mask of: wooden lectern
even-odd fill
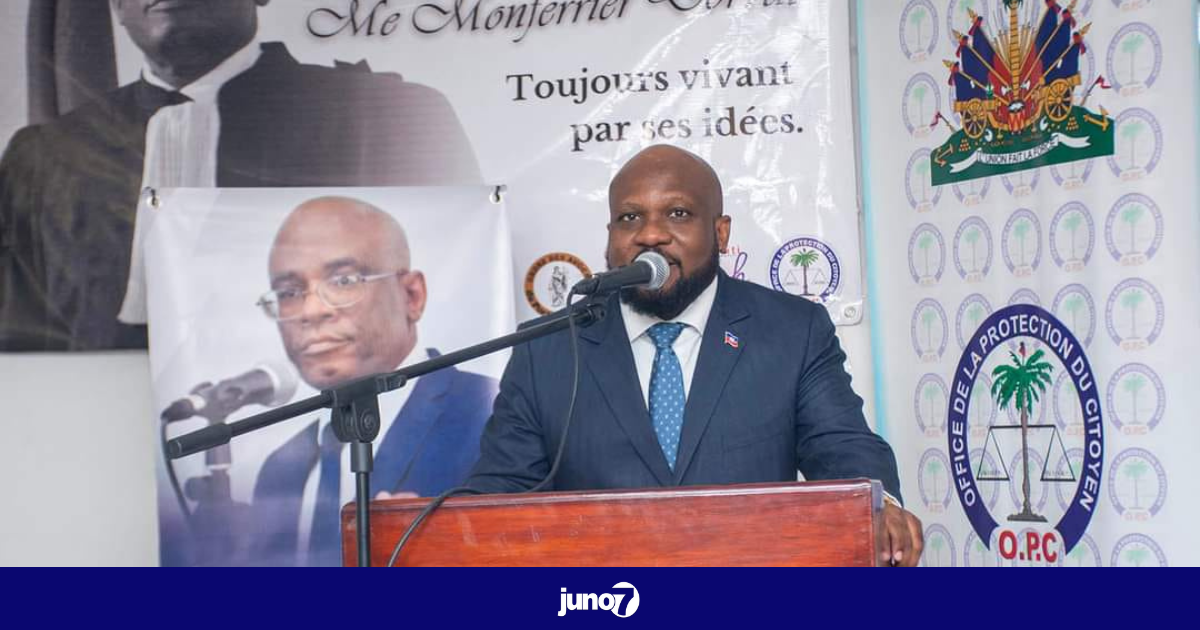
[[[882,489],[877,481],[849,481],[685,487],[637,490],[467,496],[448,499],[416,530],[396,563],[402,566],[875,566],[882,542]],[[398,539],[429,499],[374,500],[371,504],[371,565],[385,566]],[[356,517],[352,504],[342,510],[342,547],[345,566],[355,566]]]

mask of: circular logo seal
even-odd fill
[[[936,362],[944,353],[946,346],[949,332],[947,318],[944,310],[936,300],[926,298],[920,301],[914,310],[911,325],[912,343],[921,361],[927,363]]]
[[[1052,463],[1049,472],[1056,478],[1066,479],[1077,478],[1082,468],[1084,457],[1084,452],[1082,448],[1074,448],[1067,450],[1052,454]],[[1066,510],[1072,497],[1070,493],[1073,489],[1069,484],[1061,483],[1055,483],[1055,493],[1060,509]]]
[[[1120,452],[1112,462],[1109,477],[1109,497],[1117,513],[1127,521],[1140,522],[1148,520],[1160,512],[1166,500],[1167,488],[1167,478],[1163,467],[1157,458],[1148,451],[1141,448],[1131,448]]]
[[[1058,186],[1065,190],[1075,190],[1084,186],[1090,177],[1094,167],[1094,160],[1086,159],[1051,166],[1050,170],[1052,178]]]
[[[1119,29],[1111,41],[1107,51],[1108,58],[1106,67],[1107,77],[1113,88],[1124,97],[1140,94],[1153,86],[1161,70],[1162,64],[1162,45],[1157,33],[1149,25],[1139,22],[1127,24]]]
[[[1055,214],[1051,222],[1049,241],[1051,256],[1057,266],[1064,271],[1075,272],[1083,270],[1092,257],[1095,241],[1095,226],[1090,213],[1086,206],[1079,202],[1069,202],[1061,207]]]
[[[1108,214],[1105,223],[1105,237],[1107,248],[1111,256],[1123,266],[1138,266],[1153,258],[1162,244],[1164,233],[1164,224],[1162,212],[1154,201],[1142,194],[1132,193],[1119,198]]]
[[[1051,544],[1060,541],[1066,553],[1079,542],[1094,513],[1103,476],[1103,425],[1099,392],[1090,362],[1080,342],[1053,314],[1035,305],[1008,306],[991,314],[973,334],[959,360],[950,388],[951,398],[948,408],[948,445],[953,487],[978,539],[991,541],[1001,526],[985,502],[980,484],[995,481],[1019,481],[1018,510],[1004,519],[1008,523],[1053,523],[1054,532],[1037,534],[1036,541],[1007,529],[1000,531],[1002,557],[1010,558],[1019,553],[1053,562]],[[1000,475],[986,475],[976,461],[958,465],[972,453],[969,430],[974,388],[982,386],[977,380],[985,373],[993,378],[988,394],[1000,408],[1017,408],[1022,418],[1020,424],[991,426],[984,440],[982,453],[1011,468]],[[1046,405],[1054,376],[1067,373],[1079,395],[1075,401],[1088,429],[1072,444],[1066,442],[1054,424],[1044,424],[1027,419],[1039,417],[1038,407]],[[1081,448],[1084,456],[1076,475],[1060,477],[1042,464],[1066,453],[1067,446]],[[1046,511],[1047,483],[1072,484],[1071,501],[1055,520]]]
[[[1055,381],[1052,402],[1053,400],[1055,422],[1066,438],[1073,439],[1083,435],[1084,427],[1084,419],[1076,403],[1079,397],[1079,392],[1075,389],[1068,373],[1063,373],[1058,375]]]
[[[936,206],[941,197],[942,187],[933,187],[931,183],[931,164],[930,159],[931,151],[927,149],[918,149],[910,158],[906,166],[905,190],[907,199],[911,207],[919,213],[929,212]]]
[[[928,437],[940,437],[944,435],[945,427],[945,406],[949,394],[945,381],[939,376],[935,374],[926,374],[918,382],[914,396],[914,413],[921,431]]]
[[[1090,46],[1086,46],[1086,51],[1079,58],[1079,72],[1081,80],[1081,86],[1088,87],[1092,86],[1097,77],[1098,66],[1096,60],[1096,52],[1094,47]],[[1083,15],[1083,13],[1077,13],[1077,15]]]
[[[990,304],[982,294],[971,294],[961,303],[956,314],[956,322],[955,329],[957,341],[960,348],[965,348],[968,339],[980,325],[985,317],[991,313],[992,309]]]
[[[952,46],[956,47],[959,43],[955,38],[954,33],[956,29],[965,33],[972,25],[971,10],[978,15],[985,16],[990,15],[989,11],[992,0],[951,0],[947,6],[946,29],[946,36]]]
[[[971,391],[971,411],[967,418],[970,437],[982,444],[991,428],[996,425],[999,409],[990,395],[992,380],[987,374],[981,374],[977,376],[976,385]],[[996,471],[1000,470],[1001,463],[989,453],[984,452],[982,455],[986,461],[982,462],[972,454],[971,461],[976,463],[977,470]],[[993,497],[998,494],[998,490],[992,486],[990,496],[986,487],[984,495]],[[996,477],[1002,473],[996,472],[989,472],[983,476]],[[994,497],[991,502],[994,508]]]
[[[930,513],[937,514],[944,513],[950,504],[951,498],[949,475],[950,464],[945,454],[937,448],[927,449],[920,459],[918,473],[918,480],[919,490],[924,506]]]
[[[1166,395],[1164,383],[1152,369],[1142,363],[1130,363],[1119,368],[1108,383],[1106,401],[1113,425],[1124,434],[1130,436],[1147,434],[1157,427],[1163,419],[1166,406]]]
[[[581,280],[592,275],[591,271],[583,260],[573,254],[561,252],[554,252],[540,257],[529,267],[524,280],[524,291],[527,302],[537,313],[544,315],[565,307],[567,303],[567,297],[572,286]]]
[[[1121,566],[1134,567],[1150,566],[1152,563],[1160,567],[1168,567],[1166,555],[1160,546],[1148,536],[1136,533],[1124,536],[1118,540],[1113,549],[1109,566],[1117,567]]]
[[[1090,347],[1095,332],[1096,316],[1095,304],[1090,294],[1082,284],[1071,284],[1060,290],[1055,296],[1051,310],[1058,317],[1068,323],[1070,329],[1074,335],[1082,340],[1085,347]]]
[[[1068,567],[1098,567],[1102,566],[1102,558],[1100,549],[1091,536],[1085,533],[1078,544],[1062,559],[1061,566]]]
[[[1023,170],[1011,175],[1001,175],[1001,182],[1005,189],[1015,198],[1021,198],[1031,195],[1036,188],[1040,179],[1041,169]]]
[[[1153,172],[1162,156],[1163,144],[1162,129],[1156,118],[1147,110],[1140,108],[1129,108],[1119,115],[1115,122],[1115,143],[1114,154],[1107,158],[1110,170],[1123,181],[1138,180]]]
[[[995,538],[986,544],[978,537],[974,531],[969,531],[966,537],[963,550],[964,566],[969,567],[997,567],[1002,565],[997,552],[997,546]]]
[[[1074,441],[1083,435],[1085,429],[1083,416],[1076,403],[1081,394],[1076,389],[1068,373],[1062,373],[1055,381],[1053,396],[1054,415],[1055,421],[1063,435],[1067,440]]]
[[[956,271],[966,282],[977,283],[985,279],[990,270],[993,257],[992,235],[985,221],[980,216],[972,216],[963,221],[959,226],[955,235],[953,253]]]
[[[917,62],[927,59],[934,51],[937,45],[938,31],[938,14],[932,3],[928,0],[910,0],[905,7],[900,18],[900,42],[901,50],[910,61]]]
[[[914,281],[923,286],[933,286],[940,280],[945,268],[945,243],[939,230],[933,225],[929,223],[921,223],[914,231],[910,239],[908,249],[908,259],[910,274]]]
[[[1015,291],[1010,297],[1007,304],[1010,306],[1023,304],[1026,305],[1041,306],[1041,301],[1036,292],[1031,289],[1022,288]]]
[[[1017,277],[1026,277],[1032,275],[1039,265],[1041,257],[1041,227],[1039,219],[1031,210],[1022,208],[1015,211],[1009,218],[1004,227],[1002,239],[1002,256],[1008,269]]]
[[[988,480],[1001,478],[1005,474],[1004,469],[993,456],[982,448],[971,450],[970,461],[974,463],[976,479],[981,481],[980,486],[981,495],[983,502],[989,510],[994,509],[1000,496],[1000,482]]]
[[[772,287],[776,290],[803,297],[815,302],[823,303],[836,294],[840,284],[840,263],[834,251],[822,241],[809,237],[798,237],[789,241],[776,251],[772,259],[769,271],[769,275]]]
[[[980,204],[984,199],[990,189],[991,181],[991,177],[979,179],[973,179],[969,181],[961,183],[956,183],[952,185],[952,190],[956,198],[961,205],[968,207],[974,206]]]
[[[1164,305],[1162,297],[1156,288],[1146,281],[1139,278],[1130,278],[1119,283],[1109,296],[1106,306],[1106,319],[1107,329],[1111,339],[1123,349],[1128,351],[1144,349],[1155,342],[1161,333],[1164,322]]]
[[[933,77],[925,73],[918,73],[909,80],[904,90],[902,108],[902,116],[906,128],[911,135],[918,138],[928,136],[932,128],[933,116],[941,99],[938,83]]]
[[[938,567],[957,567],[957,554],[952,536],[947,528],[939,524],[931,524],[925,529],[924,534],[925,547],[921,557],[921,566]]]

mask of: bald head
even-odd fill
[[[277,234],[272,249],[272,258],[282,249],[299,246],[307,246],[319,241],[330,241],[348,243],[353,241],[360,242],[367,251],[381,263],[387,263],[397,269],[408,269],[410,265],[410,251],[405,231],[393,217],[370,203],[349,197],[328,196],[309,200],[296,207],[289,215]]]
[[[396,369],[416,345],[416,324],[422,314],[426,298],[425,279],[419,271],[411,270],[410,249],[404,230],[392,216],[367,202],[347,197],[328,196],[306,201],[291,212],[276,235],[269,257],[270,288],[278,295],[303,296],[295,299],[287,316],[278,322],[287,353],[308,383],[322,390],[364,376]]]
[[[713,213],[714,218],[723,215],[723,191],[718,175],[709,163],[699,156],[686,150],[670,145],[654,145],[640,151],[624,164],[614,177],[609,186],[609,196],[610,204],[616,199],[632,184],[653,176],[669,175],[696,193]]]

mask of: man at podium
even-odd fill
[[[808,481],[865,477],[881,481],[889,497],[883,515],[887,534],[881,561],[914,567],[923,548],[920,520],[899,506],[900,488],[894,455],[889,445],[866,426],[861,399],[853,390],[832,321],[824,308],[805,299],[728,277],[719,269],[719,254],[727,248],[732,220],[723,214],[723,190],[714,169],[696,154],[661,144],[643,150],[622,167],[609,186],[610,219],[606,257],[609,268],[627,265],[645,251],[658,252],[670,263],[670,275],[660,290],[628,289],[609,299],[606,319],[579,332],[580,377],[574,412],[558,471],[546,488],[561,491],[791,481],[801,472]],[[549,474],[568,417],[574,370],[570,339],[566,331],[516,347],[505,371],[493,412],[481,441],[481,456],[466,485],[487,493],[515,493],[533,488]]]

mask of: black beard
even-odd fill
[[[621,300],[639,314],[650,316],[664,321],[674,319],[680,314],[706,289],[716,276],[719,268],[719,251],[715,247],[707,263],[690,275],[681,277],[669,291],[663,289],[652,291],[636,287],[623,289],[620,294]]]

